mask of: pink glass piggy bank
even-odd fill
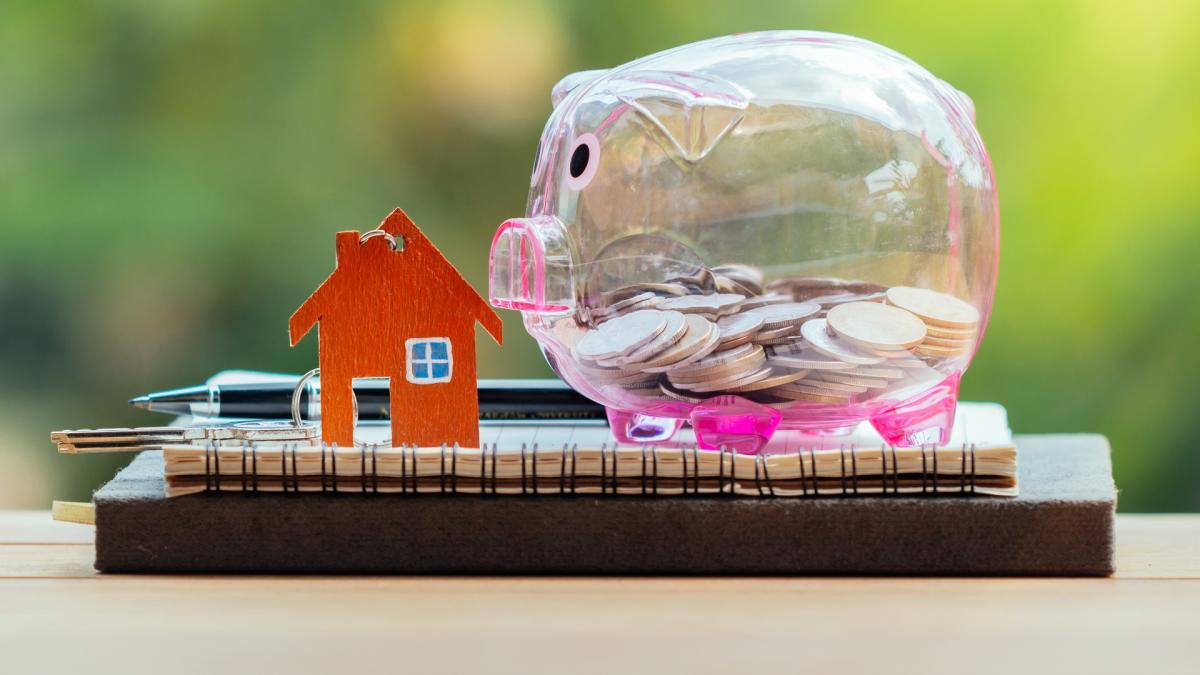
[[[552,90],[553,110],[537,150],[526,217],[505,221],[496,233],[491,253],[490,294],[493,305],[522,311],[527,331],[537,340],[554,370],[577,390],[607,407],[614,434],[621,441],[664,441],[689,420],[702,446],[757,452],[778,428],[823,435],[845,433],[866,419],[893,445],[946,443],[951,429],[960,378],[983,337],[995,290],[999,221],[993,168],[977,131],[971,99],[896,52],[858,38],[811,32],[768,32],[724,37],[675,48],[607,70],[568,75]]]

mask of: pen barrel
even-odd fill
[[[558,380],[485,380],[480,381],[478,391],[480,420],[497,420],[606,419],[604,407],[588,399]],[[221,385],[219,393],[219,416],[229,418],[286,419],[291,417],[291,405],[295,381],[265,383]],[[390,418],[389,382],[385,379],[369,379],[354,382],[354,393],[357,403],[359,420],[381,420]],[[317,379],[301,392],[300,406],[301,416],[304,420],[319,419],[320,385]]]
[[[284,419],[292,417],[292,398],[296,382],[283,381],[275,383],[260,383],[241,385],[221,385],[219,393],[219,413],[221,417],[265,419]],[[389,418],[389,393],[387,380],[366,380],[355,384],[354,390],[359,420],[376,420]],[[311,404],[319,401],[319,393],[313,402],[313,391],[319,391],[319,386],[305,388],[300,394],[300,412],[303,419],[319,418],[319,406]]]

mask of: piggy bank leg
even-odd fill
[[[642,443],[667,441],[675,435],[682,426],[683,420],[679,419],[646,415],[637,412],[606,408],[606,412],[611,430],[617,441],[623,443]]]
[[[780,424],[783,415],[776,409],[733,395],[724,395],[711,398],[693,408],[690,419],[699,447],[706,449],[724,449],[746,454],[755,454],[764,447]]]
[[[888,444],[903,447],[918,446],[927,444],[944,445],[949,441],[955,414],[961,372],[956,372],[947,377],[933,388],[873,415],[870,422]]]

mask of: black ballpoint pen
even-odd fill
[[[207,384],[148,394],[129,400],[130,404],[154,412],[212,418],[285,419],[291,418],[292,398],[298,377],[267,382]],[[480,379],[478,388],[481,420],[606,419],[604,407],[588,399],[557,379]],[[353,386],[360,420],[374,420],[390,418],[388,380],[358,380]],[[317,419],[319,415],[320,379],[311,379],[301,391],[300,409],[305,419]]]

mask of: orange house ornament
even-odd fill
[[[362,235],[356,230],[336,233],[336,269],[292,315],[289,322],[290,343],[293,347],[318,323],[322,432],[324,442],[352,446],[355,425],[352,383],[354,378],[389,377],[391,431],[392,445],[411,444],[426,446],[457,443],[465,447],[478,447],[478,403],[474,325],[478,321],[499,345],[502,341],[502,320],[399,207],[374,230]]]

